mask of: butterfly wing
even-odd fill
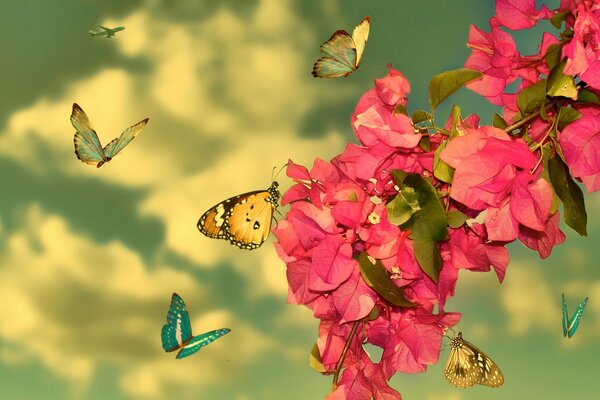
[[[326,42],[321,45],[320,49],[324,56],[318,59],[314,64],[312,74],[314,77],[327,78],[334,78],[348,75],[357,69],[357,52],[354,41],[348,33],[342,30],[337,30]]]
[[[366,16],[354,29],[352,35],[356,51],[356,68],[358,68],[366,43],[368,39],[370,28],[370,16]]]
[[[74,137],[75,155],[82,161],[88,164],[100,167],[106,160],[100,141],[86,114],[77,103],[73,103],[70,119],[73,126],[76,130]]]
[[[444,371],[446,379],[453,385],[460,388],[466,388],[478,384],[494,387],[500,387],[504,382],[504,378],[498,366],[484,353],[471,343],[462,339],[461,332],[451,341],[451,351]]]
[[[231,331],[227,328],[222,329],[214,330],[194,337],[181,349],[176,358],[179,359],[189,356],[195,353],[205,346],[211,343]]]
[[[567,307],[566,301],[563,293],[561,293],[562,301],[562,321],[563,333],[564,337],[567,337],[568,331],[568,327],[569,323]]]
[[[175,293],[173,293],[167,316],[167,323],[162,328],[161,337],[163,349],[167,352],[171,352],[180,348],[192,339],[192,332],[190,322],[189,315],[184,302],[180,296]]]
[[[568,333],[568,337],[571,338],[574,334],[578,327],[582,313],[588,300],[587,296],[579,305],[569,320],[568,328],[567,333]]]
[[[250,250],[260,247],[269,235],[273,213],[278,205],[279,194],[277,182],[273,182],[269,189],[261,191],[254,191],[230,198],[214,206],[204,213],[198,221],[197,226],[201,233],[211,238],[224,239],[241,248]]]
[[[121,134],[119,138],[113,140],[104,147],[103,151],[107,158],[112,158],[118,153],[128,144],[133,140],[138,133],[140,133],[147,123],[149,119],[147,118],[132,126],[127,129]]]

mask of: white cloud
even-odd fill
[[[501,302],[509,319],[507,328],[509,333],[513,335],[523,335],[535,329],[554,330],[559,329],[559,325],[561,313],[560,306],[560,299],[552,289],[547,281],[543,268],[535,265],[523,264],[512,262],[509,271],[506,276],[501,293]]]

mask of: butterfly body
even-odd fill
[[[195,353],[205,346],[231,331],[227,328],[210,331],[193,337],[188,311],[181,297],[175,293],[173,293],[169,310],[167,316],[167,324],[163,325],[161,335],[162,347],[167,352],[180,351],[175,358],[180,359],[189,356]]]
[[[475,346],[462,338],[462,334],[460,331],[452,340],[450,344],[451,350],[444,372],[446,379],[453,385],[460,388],[466,388],[477,384],[495,387],[501,386],[504,382],[504,378],[502,373],[496,364],[488,356]]]
[[[565,299],[564,294],[560,294],[562,295],[562,319],[563,333],[564,337],[572,338],[579,325],[581,316],[588,301],[588,297],[584,298],[570,318],[569,318]]]
[[[316,61],[313,67],[312,76],[322,78],[329,78],[346,77],[359,68],[361,58],[368,38],[370,27],[370,17],[366,16],[354,29],[352,35],[343,30],[336,31],[326,42],[321,45],[320,50],[323,56]]]
[[[267,190],[254,191],[232,197],[212,207],[200,217],[197,226],[201,233],[211,238],[223,239],[240,248],[250,250],[260,247],[269,235],[274,210],[277,208],[280,195],[278,188],[278,182],[274,181]]]
[[[132,126],[125,130],[119,137],[114,139],[102,148],[102,146],[96,132],[93,128],[86,114],[78,104],[74,102],[70,119],[73,126],[76,130],[74,137],[75,154],[81,161],[99,168],[107,162],[111,161],[113,157],[117,154],[128,144],[132,141],[135,137],[145,126],[149,119],[147,118]]]

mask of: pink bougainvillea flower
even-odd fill
[[[394,107],[401,103],[405,107],[407,103],[407,96],[410,91],[410,82],[406,79],[402,73],[392,68],[392,64],[388,64],[388,74],[385,78],[375,79],[375,90],[379,98],[383,103]]]
[[[572,175],[576,177],[586,177],[584,183],[589,192],[599,189],[594,183],[600,173],[600,154],[598,151],[600,144],[600,113],[597,109],[587,108],[577,110],[583,115],[579,119],[567,125],[560,135],[559,140],[562,150]]]
[[[500,24],[512,30],[528,29],[536,25],[539,20],[550,18],[554,13],[544,5],[540,10],[536,10],[535,5],[535,0],[496,0],[495,13],[495,17]]]
[[[597,2],[587,1],[578,1],[572,4],[570,10],[576,17],[573,27],[573,39],[563,47],[562,55],[568,59],[564,70],[565,74],[577,75],[593,88],[600,88],[600,9]]]
[[[539,231],[527,228],[520,229],[519,240],[526,246],[531,249],[537,251],[542,259],[547,258],[551,253],[553,246],[563,243],[565,239],[565,234],[559,229],[559,215],[557,212],[549,218],[543,231]]]
[[[467,84],[467,87],[483,96],[487,98],[494,98],[500,95],[504,90],[507,85],[516,79],[517,75],[515,71],[519,56],[515,43],[511,35],[497,28],[492,28],[491,33],[487,33],[472,25],[470,29],[467,46],[472,49],[472,53],[465,63],[465,67],[481,71],[484,75],[481,79]]]

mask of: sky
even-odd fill
[[[217,399],[252,400],[325,398],[332,381],[309,368],[308,355],[317,336],[317,321],[306,308],[286,304],[285,265],[277,258],[271,237],[260,249],[249,252],[199,234],[195,222],[207,208],[232,195],[269,187],[273,168],[281,168],[289,159],[311,167],[315,158],[330,159],[355,139],[348,120],[359,98],[392,65],[411,81],[408,111],[427,107],[427,84],[435,74],[462,66],[470,51],[465,47],[470,23],[487,30],[494,3],[477,0],[375,1],[263,0],[151,0],[147,1],[35,0],[24,2],[0,0],[0,349],[0,399]],[[593,398],[600,389],[596,361],[600,356],[600,274],[595,264],[600,228],[600,197],[587,194],[588,236],[583,238],[563,225],[567,240],[544,261],[518,243],[510,245],[511,260],[505,281],[500,286],[494,274],[462,271],[455,296],[445,310],[462,312],[462,334],[493,358],[503,371],[506,382],[500,389],[477,387],[464,390],[449,386],[442,374],[449,348],[442,349],[439,363],[421,374],[395,376],[390,384],[407,399],[435,400]],[[360,69],[347,78],[324,80],[309,75],[322,43],[337,29],[351,30],[365,15],[371,15],[371,32]],[[142,133],[112,161],[99,169],[82,163],[74,156],[70,112],[74,101],[85,110],[104,144],[141,119],[151,118]],[[173,291],[186,300],[195,334],[227,326],[233,331],[191,357],[179,361],[161,349],[160,333]],[[563,291],[572,310],[586,295],[590,297],[577,334],[570,341],[562,337],[560,299]],[[447,113],[453,102],[460,104],[464,114],[479,113],[487,123],[495,109],[464,89],[437,112]],[[519,50],[535,53],[540,29],[518,34]],[[99,25],[127,27],[110,40],[87,34]],[[284,192],[293,183],[282,174],[277,178]]]

